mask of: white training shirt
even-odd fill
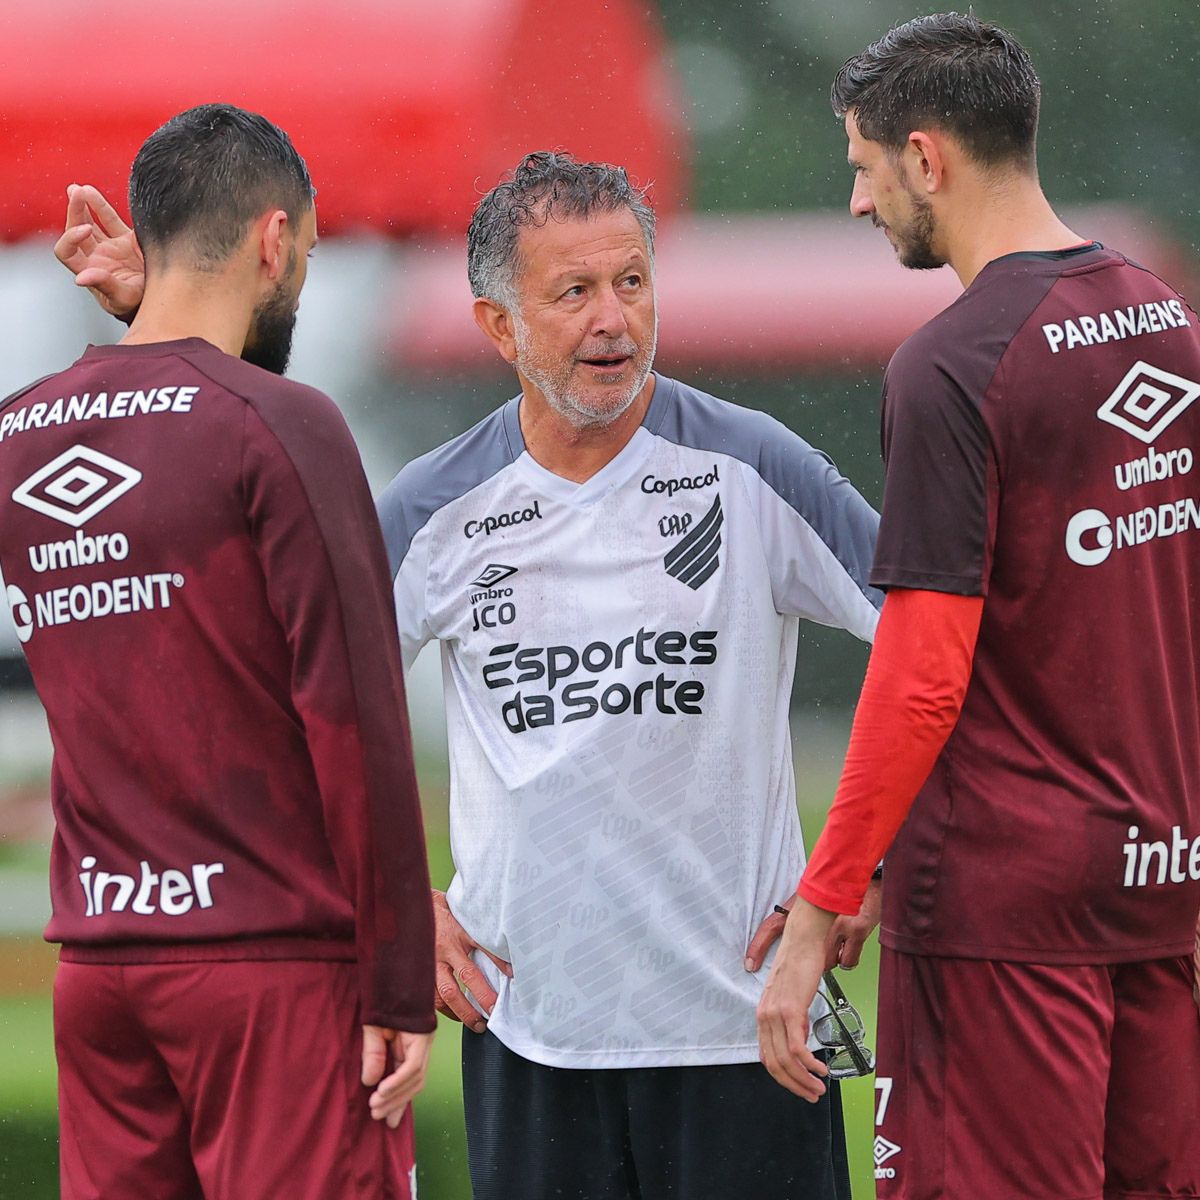
[[[758,1059],[755,1012],[770,962],[755,976],[743,968],[746,947],[762,919],[794,892],[805,858],[796,807],[788,718],[800,616],[871,639],[881,596],[867,586],[878,517],[826,457],[774,420],[659,376],[645,422],[615,459],[582,485],[545,471],[524,449],[515,398],[465,434],[404,467],[380,500],[406,665],[430,638],[441,642],[451,768],[452,911],[471,937],[513,966],[511,981],[478,956],[499,996],[488,1027],[508,1048],[530,1060],[558,1067],[605,1068],[750,1062]]]

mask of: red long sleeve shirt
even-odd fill
[[[57,823],[51,866],[53,916],[46,933],[69,960],[133,962],[235,958],[356,958],[362,971],[363,1021],[417,1032],[433,1028],[432,913],[387,565],[373,505],[352,438],[335,406],[322,394],[230,358],[199,338],[161,344],[91,348],[76,365],[0,404],[0,556],[9,604],[49,720],[55,751],[51,794]]]
[[[983,598],[896,588],[885,598],[839,784],[828,821],[803,875],[798,894],[827,911],[853,915],[859,911],[873,870],[892,842],[957,721],[970,678],[972,658],[983,609]]]

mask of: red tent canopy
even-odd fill
[[[656,276],[660,315],[659,361],[665,370],[701,367],[757,372],[792,369],[842,371],[885,363],[903,339],[960,295],[961,285],[950,269],[917,273],[900,268],[886,239],[866,221],[853,221],[845,210],[834,213],[682,216],[664,223],[659,236]],[[400,369],[496,368],[496,353],[474,324],[465,266],[465,248],[461,243],[406,257],[397,274],[389,346]],[[1142,213],[1120,205],[1096,205],[1065,211],[1068,224],[1082,235],[1103,241],[1182,286],[1179,276],[1187,265],[1177,246]]]
[[[0,239],[12,239],[61,227],[66,184],[92,181],[116,199],[123,197],[133,155],[146,136],[171,115],[195,104],[219,99],[262,112],[287,130],[311,167],[323,233],[367,227],[396,234],[464,230],[477,198],[529,149],[565,148],[584,158],[621,162],[642,182],[653,180],[656,205],[669,211],[681,203],[688,153],[659,30],[642,0],[201,0],[40,1],[7,7],[0,19]]]

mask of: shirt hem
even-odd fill
[[[512,1052],[525,1059],[543,1066],[580,1069],[614,1069],[733,1065],[761,1062],[758,1043],[713,1047],[627,1049],[616,1053],[611,1051],[591,1052],[553,1049],[512,1038],[505,1033],[489,1026],[489,1030]]]
[[[987,591],[978,574],[967,575],[916,571],[885,567],[877,564],[871,571],[869,585],[884,591],[892,587],[935,591],[964,596],[985,596]]]
[[[1016,962],[1034,964],[1086,966],[1133,962],[1189,956],[1195,952],[1195,939],[1193,934],[1187,940],[1146,946],[1105,947],[1016,947],[959,943],[913,937],[880,928],[880,944],[892,951],[916,956]]]
[[[65,942],[60,947],[60,961],[88,964],[116,964],[264,960],[296,960],[357,962],[353,942],[310,938],[276,937],[272,938],[219,940],[189,943],[131,943],[85,944]]]

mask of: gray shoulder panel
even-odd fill
[[[384,490],[377,503],[392,576],[396,576],[414,537],[438,510],[485,482],[514,461],[521,451],[510,444],[504,418],[506,405],[494,411],[468,431],[407,464]]]
[[[880,518],[829,458],[770,415],[730,403],[660,375],[645,424],[649,432],[680,445],[733,457],[751,467],[765,483],[800,515],[828,547],[856,585],[877,609],[882,605],[883,594],[868,584]]]

